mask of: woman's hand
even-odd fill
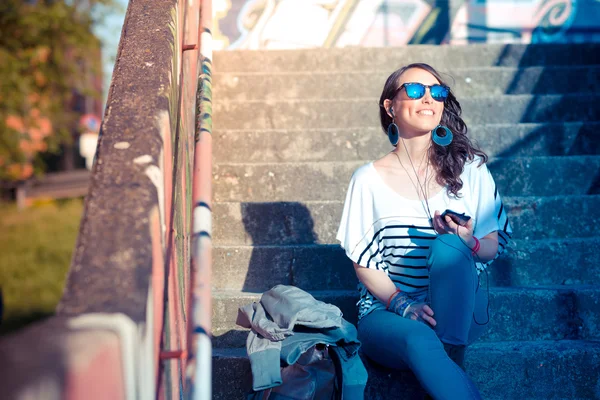
[[[433,317],[434,313],[430,306],[422,302],[416,301],[409,295],[401,291],[397,291],[390,300],[388,310],[393,312],[403,317],[419,321],[424,321],[433,327],[437,324]]]
[[[469,219],[469,221],[464,225],[459,225],[448,215],[445,216],[445,222],[441,217],[441,213],[437,209],[434,214],[433,221],[434,228],[437,233],[441,234],[445,234],[449,233],[452,234],[459,235],[467,245],[467,246],[472,247],[473,238],[473,218]]]
[[[421,302],[415,302],[408,306],[406,310],[406,317],[418,321],[424,321],[428,323],[432,327],[436,327],[436,322],[433,317],[434,313],[428,304]]]

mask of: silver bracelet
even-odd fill
[[[399,315],[404,316],[406,309],[410,304],[414,303],[414,300],[406,293],[399,292],[393,299],[390,305],[390,310]]]
[[[410,308],[410,306],[418,302],[419,301],[415,300],[411,302],[410,302],[406,307],[404,310],[402,317],[404,317],[405,318],[409,308]]]

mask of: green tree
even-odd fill
[[[74,105],[77,96],[101,96],[101,89],[89,79],[90,75],[100,76],[100,43],[92,32],[92,26],[102,14],[94,11],[100,7],[105,10],[116,6],[113,0],[1,0],[0,5],[0,181],[10,181],[26,179],[36,173],[43,172],[45,167],[41,153],[57,153],[62,145],[69,145],[72,140],[72,132],[76,128],[79,114]]]

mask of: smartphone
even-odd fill
[[[441,214],[441,218],[445,221],[445,215],[449,215],[453,221],[459,225],[463,226],[467,224],[467,222],[472,218],[469,216],[465,215],[465,213],[460,214],[456,212],[449,209],[447,209]]]

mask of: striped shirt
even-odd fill
[[[352,176],[347,193],[340,225],[336,237],[350,259],[361,266],[384,271],[401,290],[420,300],[425,300],[429,285],[429,277],[426,264],[430,246],[438,235],[429,224],[424,202],[404,198],[385,183],[371,162],[358,168]],[[437,209],[440,213],[448,209],[471,216],[474,221],[474,237],[481,238],[497,230],[499,244],[496,256],[487,263],[475,262],[478,274],[485,270],[505,249],[513,231],[508,221],[507,215],[493,178],[486,164],[479,166],[480,156],[475,156],[473,161],[466,160],[461,177],[463,184],[458,196],[450,195],[445,187],[428,200],[431,216]],[[359,283],[360,298],[358,302],[359,319],[377,309],[384,309],[385,305],[372,295],[363,284]]]

